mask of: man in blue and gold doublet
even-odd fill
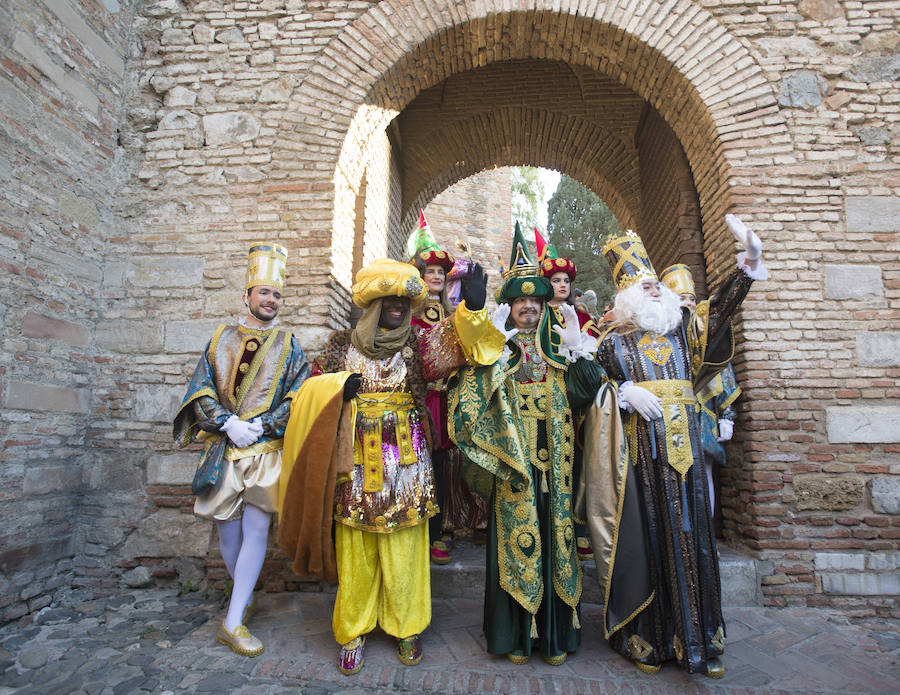
[[[720,659],[725,639],[716,544],[712,526],[695,392],[731,359],[733,351],[731,320],[754,280],[766,279],[767,273],[761,261],[761,241],[740,220],[728,214],[726,222],[745,249],[738,257],[738,266],[713,299],[699,304],[695,312],[681,306],[680,298],[658,280],[640,238],[631,232],[610,241],[604,249],[618,289],[613,323],[602,337],[597,358],[607,377],[615,384],[624,427],[627,456],[633,470],[640,505],[634,523],[643,526],[647,546],[639,553],[632,547],[613,548],[611,557],[598,558],[598,565],[610,569],[606,575],[599,573],[605,596],[629,594],[630,611],[604,614],[604,632],[613,647],[647,673],[656,673],[664,662],[675,659],[686,671],[718,678],[725,673]],[[605,536],[614,538],[627,527],[621,515],[591,508],[589,491],[588,525],[595,540],[595,552]],[[609,469],[608,447],[604,442],[585,442],[585,468]],[[614,555],[619,551],[630,553],[628,565]]]
[[[310,372],[306,357],[291,332],[273,325],[281,306],[286,250],[278,245],[261,243],[251,246],[244,298],[249,313],[236,325],[220,325],[201,356],[174,422],[174,438],[182,447],[196,440],[206,444],[198,469],[213,472],[202,491],[195,476],[195,514],[216,523],[223,560],[234,583],[229,608],[217,638],[238,653],[253,657],[262,651],[262,643],[248,632],[244,624],[253,589],[265,558],[267,536],[271,515],[276,511],[284,434],[292,400]]]
[[[570,399],[591,400],[601,382],[598,369],[592,382],[587,367],[578,385],[569,380],[568,366],[582,355],[591,357],[597,341],[580,331],[575,310],[566,304],[562,309],[563,327],[545,301],[554,295],[551,284],[530,260],[520,227],[516,224],[511,263],[499,295],[495,326],[507,341],[501,359],[486,367],[468,366],[450,382],[450,434],[469,460],[467,476],[480,495],[490,499],[484,617],[484,627],[489,653],[507,655],[512,662],[522,664],[537,649],[549,664],[561,665],[569,652],[575,652],[581,639],[578,609],[582,587],[582,574],[576,547],[573,513],[574,430]]]

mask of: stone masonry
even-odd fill
[[[0,285],[0,491],[0,621],[13,620],[49,605],[62,590],[111,591],[124,581],[195,582],[223,577],[210,527],[190,515],[189,482],[198,451],[178,452],[171,443],[170,421],[194,362],[215,325],[238,314],[246,248],[256,239],[277,239],[290,249],[285,319],[311,354],[351,316],[348,290],[354,270],[376,255],[399,255],[421,205],[441,238],[445,227],[461,227],[490,256],[505,237],[509,216],[491,178],[478,189],[478,172],[522,164],[555,168],[576,177],[603,197],[623,225],[640,231],[660,266],[683,258],[714,289],[732,268],[735,246],[722,220],[726,211],[738,214],[763,237],[771,280],[751,291],[736,329],[738,376],[745,389],[722,494],[724,539],[763,561],[762,592],[768,605],[833,606],[851,615],[897,615],[900,523],[900,309],[900,160],[898,154],[900,14],[896,0],[697,1],[499,0],[8,0],[0,4],[0,261],[4,281]],[[302,588],[274,550],[264,577],[267,589]],[[435,197],[450,186],[463,192],[454,203]]]

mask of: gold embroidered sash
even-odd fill
[[[686,380],[670,380],[635,381],[635,385],[640,386],[655,394],[660,399],[663,412],[663,429],[664,443],[657,443],[664,446],[668,463],[683,477],[692,466],[694,458],[691,443],[687,405],[696,405],[696,399],[691,382]],[[636,418],[632,421],[636,423]]]
[[[383,473],[384,459],[382,451],[382,424],[394,424],[400,465],[410,465],[416,463],[418,459],[413,445],[409,419],[410,412],[416,407],[412,394],[405,392],[374,392],[358,394],[353,401],[353,407],[356,412],[355,420],[362,431],[360,446],[356,451],[355,464],[364,466],[364,492],[381,492],[383,485]]]

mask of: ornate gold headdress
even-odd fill
[[[275,287],[279,290],[283,290],[286,269],[287,251],[285,247],[274,243],[256,242],[250,248],[248,254],[248,266],[245,284],[245,291],[255,286],[265,285]]]

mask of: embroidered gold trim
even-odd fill
[[[242,419],[251,419],[256,416],[267,411],[271,408],[274,397],[278,387],[284,374],[284,368],[290,354],[292,333],[286,332],[284,335],[284,342],[274,372],[272,380],[262,404],[256,408],[242,414]],[[257,352],[257,356],[261,353]]]
[[[683,644],[681,640],[678,635],[673,635],[673,648],[676,658],[678,662],[683,662],[684,652]]]
[[[711,641],[714,647],[720,652],[724,651],[725,637],[724,633],[724,629],[721,624],[717,629],[717,630]]]

